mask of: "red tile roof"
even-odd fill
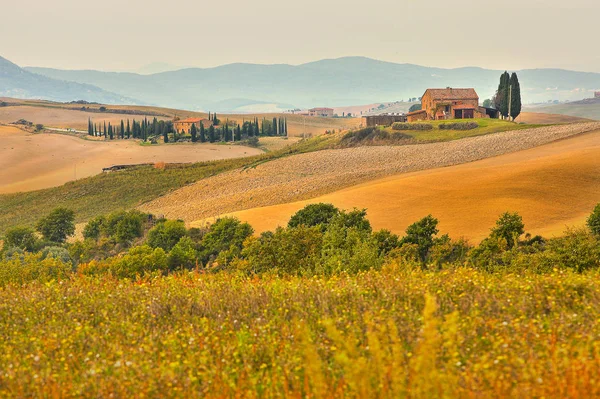
[[[433,100],[469,100],[480,99],[476,92],[473,88],[447,88],[445,89],[427,89],[425,93],[429,92]]]
[[[410,116],[415,115],[421,113],[426,113],[426,110],[416,110],[418,111],[414,111],[407,114],[405,115]]]

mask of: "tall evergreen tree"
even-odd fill
[[[106,120],[104,123],[104,136],[106,140],[107,137],[107,133]]]
[[[110,140],[113,140],[114,138],[113,132],[113,128],[110,122],[109,121],[108,128],[108,132]]]
[[[200,129],[199,138],[201,143],[207,142],[206,141],[206,134],[204,126],[204,125],[201,121],[200,125]]]
[[[234,139],[234,141],[241,141],[242,132],[241,127],[238,123]]]
[[[208,140],[210,143],[214,143],[215,141],[215,129],[214,125],[211,125],[208,130]]]
[[[88,118],[88,135],[92,136],[93,134],[93,128],[91,120],[91,118]]]
[[[511,96],[511,101],[510,114],[514,121],[520,114],[522,106],[521,99],[520,86],[517,74],[513,72],[510,78],[510,86],[512,89]]]
[[[195,123],[192,123],[191,130],[190,135],[191,133],[191,138],[192,142],[196,142],[197,140],[197,129]]]
[[[494,103],[496,108],[500,113],[503,117],[508,117],[509,108],[508,104],[509,98],[510,76],[506,70],[501,76],[500,81],[497,92],[494,98]]]
[[[124,139],[124,135],[125,131],[124,122],[125,121],[121,120],[120,133],[121,139]]]
[[[130,123],[128,118],[127,120],[127,139],[129,139],[131,134]]]

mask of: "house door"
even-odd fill
[[[455,116],[454,114],[455,119],[462,119],[463,117],[463,110],[455,110]]]
[[[472,110],[464,110],[463,115],[463,119],[473,119],[474,117],[474,110],[470,109]]]

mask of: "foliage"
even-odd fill
[[[322,230],[325,230],[326,226],[334,216],[339,215],[339,209],[331,204],[320,203],[316,204],[309,204],[294,214],[290,219],[288,223],[288,227],[297,227],[301,225],[310,227],[319,225],[322,226]]]
[[[587,225],[591,232],[595,235],[599,237],[600,237],[600,202],[594,209],[592,213],[587,220]]]
[[[517,75],[514,71],[511,75],[509,83],[512,90],[510,98],[511,100],[510,115],[514,121],[520,114],[522,107],[521,99],[520,84]]]
[[[4,241],[3,246],[4,250],[11,248],[19,248],[26,251],[31,252],[35,250],[37,246],[38,240],[36,236],[34,230],[28,227],[14,227],[7,230],[4,237]]]
[[[420,104],[413,104],[409,109],[409,113],[421,110],[422,109],[422,105]]]
[[[127,254],[119,258],[112,259],[105,261],[105,266],[112,275],[121,278],[134,278],[149,273],[156,272],[160,273],[165,272],[169,269],[167,253],[161,248],[151,248],[150,246],[144,245],[130,248]]]
[[[67,279],[71,273],[72,269],[70,262],[64,262],[59,258],[53,256],[49,256],[45,258],[40,254],[28,254],[26,253],[21,256],[10,256],[5,258],[5,260],[0,260],[0,287],[10,284],[21,285],[33,281],[44,283],[59,279]]]
[[[150,247],[155,248],[161,248],[166,251],[170,251],[180,240],[183,237],[187,235],[187,230],[183,221],[177,220],[169,220],[160,222],[148,232],[147,242]]]
[[[401,244],[413,244],[417,246],[420,259],[424,262],[426,259],[429,251],[435,242],[435,236],[439,231],[437,227],[439,221],[431,215],[429,215],[409,226],[406,230],[406,234],[402,239]]]
[[[447,397],[534,397],[555,398],[600,396],[597,377],[600,373],[598,337],[600,331],[599,272],[552,271],[546,274],[491,274],[463,267],[439,272],[400,269],[391,266],[383,270],[328,277],[258,277],[232,273],[211,274],[189,273],[131,281],[81,276],[62,281],[9,286],[0,291],[0,396],[45,397],[51,390],[56,397],[229,397],[351,397],[412,398]]]
[[[216,257],[220,252],[229,251],[230,255],[230,260],[241,252],[244,241],[255,232],[248,223],[242,223],[236,218],[227,217],[219,219],[211,225],[208,231],[203,237],[200,245],[199,258],[205,264]]]
[[[392,142],[400,142],[404,140],[412,138],[405,134],[398,132],[394,132],[390,133],[387,131],[377,127],[370,127],[351,131],[345,134],[340,141],[340,147],[349,147],[359,145],[374,145]]]
[[[473,121],[469,122],[458,122],[446,123],[442,123],[438,126],[440,130],[470,130],[477,129],[480,125],[476,122],[471,122]]]
[[[85,227],[83,233],[84,238],[88,238],[97,240],[101,237],[113,239],[117,243],[125,244],[129,243],[134,239],[142,236],[144,224],[148,219],[148,215],[135,210],[129,211],[120,211],[114,212],[107,216],[101,215],[91,220]]]
[[[66,239],[68,237],[74,234],[75,230],[75,215],[72,210],[65,208],[56,208],[47,216],[39,220],[36,226],[37,231],[41,233],[44,238],[52,242],[63,243]]]
[[[433,130],[433,125],[429,123],[407,123],[397,122],[392,125],[392,129],[395,130]]]
[[[511,213],[507,212],[502,214],[496,222],[496,226],[491,231],[492,236],[504,239],[506,242],[509,250],[519,243],[519,238],[524,232],[524,224],[521,216],[516,213]]]

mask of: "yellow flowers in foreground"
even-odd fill
[[[597,272],[534,274],[491,274],[470,269],[432,272],[387,269],[348,276],[300,278],[250,277],[229,273],[211,274],[186,273],[137,281],[77,276],[67,280],[0,288],[0,397],[271,397],[450,398],[465,397],[496,398],[513,397],[575,398],[600,397],[600,276]]]

